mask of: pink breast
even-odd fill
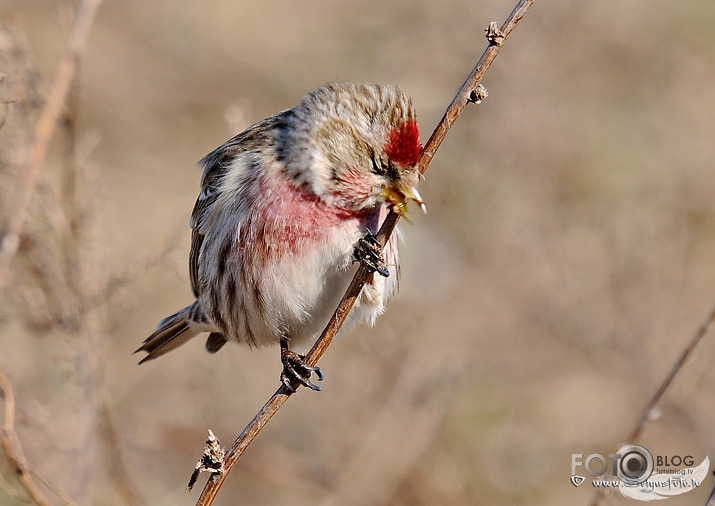
[[[268,254],[284,254],[289,251],[294,253],[301,248],[319,245],[334,227],[349,225],[348,221],[354,221],[353,226],[358,226],[357,221],[364,221],[366,214],[344,209],[328,203],[294,185],[285,177],[271,178],[270,181],[264,177],[259,181],[260,195],[252,216],[261,225],[248,227],[257,233],[253,243],[257,247],[263,246]]]

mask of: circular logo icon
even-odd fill
[[[623,446],[617,453],[621,456],[617,462],[615,471],[618,478],[628,485],[636,485],[648,479],[653,472],[654,466],[654,461],[650,452],[643,446],[632,444]]]

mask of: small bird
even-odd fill
[[[416,187],[420,177],[417,166],[421,150],[416,114],[409,97],[398,87],[369,84],[329,83],[305,95],[296,106],[260,121],[202,158],[201,190],[191,216],[192,241],[189,262],[191,284],[196,301],[163,320],[137,351],[148,352],[140,364],[169,352],[201,333],[209,333],[205,349],[214,354],[229,340],[255,347],[280,343],[283,368],[280,381],[293,391],[292,382],[320,390],[310,379],[312,372],[322,381],[320,368],[306,364],[304,357],[291,349],[314,341],[334,311],[353,276],[359,260],[372,272],[347,321],[373,323],[397,288],[399,265],[397,239],[393,235],[380,255],[375,235],[389,208],[405,215],[408,200],[425,207]]]

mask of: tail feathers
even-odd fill
[[[227,343],[227,339],[221,334],[217,332],[213,332],[208,336],[206,343],[206,349],[209,353],[213,354],[217,352]]]
[[[140,348],[135,351],[135,353],[143,351],[148,353],[138,364],[141,364],[147,361],[152,360],[173,350],[184,344],[192,338],[201,333],[211,329],[205,328],[205,318],[197,300],[197,302],[166,318],[159,323],[157,330],[146,339]],[[197,313],[200,313],[202,318],[196,319]]]

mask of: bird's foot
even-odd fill
[[[281,382],[292,392],[296,391],[294,384],[298,383],[319,392],[321,388],[310,381],[311,373],[315,373],[319,381],[322,381],[324,377],[319,367],[310,365],[305,362],[305,356],[292,351],[285,347],[281,347],[281,359],[283,366],[283,370],[281,374]]]
[[[354,258],[358,261],[371,272],[376,272],[385,277],[389,277],[389,272],[386,264],[380,250],[380,243],[375,235],[369,233],[362,237],[358,242],[353,253]]]

